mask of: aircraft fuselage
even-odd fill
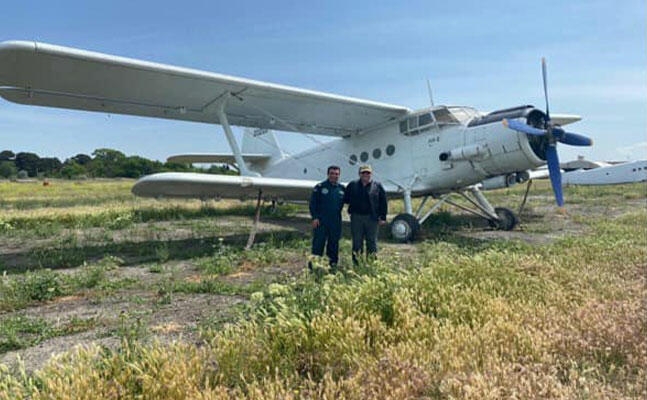
[[[357,178],[357,170],[360,164],[372,164],[375,178],[383,183],[388,191],[395,191],[399,188],[410,187],[413,195],[445,193],[458,188],[477,183],[489,177],[523,171],[545,164],[533,150],[526,135],[506,128],[500,121],[471,126],[465,120],[450,123],[438,121],[420,127],[410,121],[416,117],[423,123],[422,115],[429,114],[430,110],[422,110],[400,120],[370,131],[325,143],[269,165],[261,172],[262,176],[301,179],[316,180],[324,178],[327,166],[334,164],[342,167],[341,181],[346,182]]]

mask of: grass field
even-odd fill
[[[420,239],[412,244],[395,244],[382,237],[379,260],[351,269],[348,231],[341,243],[342,274],[326,275],[324,261],[314,260],[319,273],[311,274],[304,269],[309,256],[309,220],[304,206],[284,206],[274,213],[264,210],[255,247],[243,252],[254,209],[252,203],[142,200],[130,195],[131,180],[36,183],[0,183],[0,399],[172,399],[279,398],[360,399],[371,398],[490,399],[513,398],[638,399],[647,398],[647,185],[565,188],[568,214],[556,213],[547,183],[535,184],[518,228],[511,232],[492,231],[478,219],[444,207],[424,224]],[[486,194],[493,204],[517,209],[525,187],[517,187]],[[389,203],[393,216],[403,208],[398,200]]]

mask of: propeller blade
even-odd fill
[[[564,202],[563,197],[560,166],[557,152],[555,144],[547,145],[546,152],[546,156],[549,172],[550,179],[553,190],[555,196],[556,202],[559,207],[563,207]]]
[[[548,96],[547,89],[547,70],[545,58],[542,57],[542,70],[543,84],[545,97],[546,109],[546,116],[548,121],[550,121],[549,108]]]
[[[562,143],[573,146],[593,146],[593,140],[585,136],[579,134],[568,132],[564,132],[562,136],[559,140]]]
[[[547,132],[544,130],[535,128],[528,125],[520,121],[516,120],[511,120],[503,119],[502,123],[506,127],[514,130],[520,132],[536,136],[544,136]]]

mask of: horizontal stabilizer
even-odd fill
[[[235,164],[235,159],[233,155],[234,154],[224,153],[219,154],[216,153],[212,154],[190,154],[170,156],[167,160],[167,162],[174,163],[218,163]],[[242,157],[246,160],[252,162],[265,161],[271,158],[271,154],[242,154]]]
[[[256,198],[260,190],[264,199],[269,200],[304,201],[308,200],[313,188],[319,182],[306,180],[260,177],[201,174],[197,173],[159,173],[144,177],[137,181],[132,189],[132,193],[139,197],[217,199],[225,198],[242,200]]]

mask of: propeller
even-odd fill
[[[524,133],[531,136],[537,136],[545,138],[547,142],[545,154],[548,167],[551,184],[558,207],[562,207],[564,203],[562,189],[560,165],[556,146],[558,142],[574,146],[590,146],[594,143],[591,139],[585,136],[563,130],[560,126],[554,125],[550,119],[547,86],[547,71],[545,59],[542,57],[542,73],[544,93],[546,105],[545,111],[544,128],[542,129],[531,126],[518,120],[503,120],[503,125],[516,131]]]

